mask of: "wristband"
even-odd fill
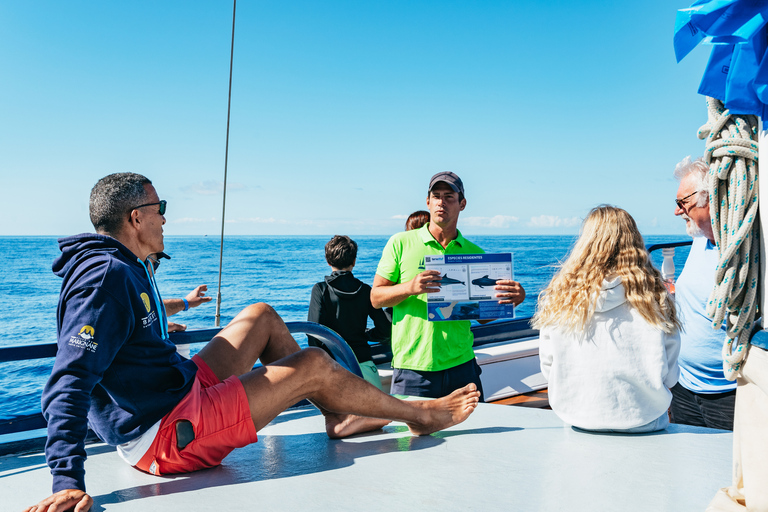
[[[182,299],[184,303],[184,307],[183,311],[187,311],[189,308],[189,303],[187,299],[185,298]]]

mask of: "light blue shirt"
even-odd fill
[[[681,334],[681,349],[678,361],[680,368],[680,384],[687,389],[696,393],[706,394],[727,392],[736,388],[736,382],[727,380],[724,375],[723,368],[722,349],[725,338],[725,322],[720,330],[712,330],[712,321],[706,314],[706,307],[714,285],[714,275],[719,256],[716,246],[704,237],[696,237],[694,241],[682,272],[675,286],[675,300],[680,321],[683,327]]]

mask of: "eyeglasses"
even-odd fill
[[[159,209],[158,212],[160,215],[164,215],[166,211],[167,202],[166,200],[162,200],[158,202],[143,204],[135,207],[132,209],[136,209],[144,207],[149,206],[159,205]]]
[[[153,253],[147,256],[147,264],[152,266],[153,270],[157,270],[163,258],[164,259],[170,259],[170,256],[164,252],[160,252],[156,253]]]
[[[147,259],[150,263],[153,268],[153,272],[154,270],[155,272],[160,265],[161,261],[153,255],[149,255]]]
[[[685,203],[688,199],[702,191],[696,190],[698,191],[696,191],[681,199],[675,199],[675,202],[678,208],[683,209],[685,209]]]

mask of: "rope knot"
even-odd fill
[[[707,313],[712,319],[712,328],[717,329],[726,323],[726,339],[723,346],[723,364],[725,377],[733,381],[741,367],[746,351],[750,330],[756,314],[757,286],[744,286],[748,283],[756,283],[759,270],[757,263],[759,255],[757,212],[758,203],[757,190],[757,168],[758,154],[757,117],[732,115],[718,99],[707,98],[708,122],[698,130],[698,137],[707,140],[704,161],[709,165],[708,184],[711,223],[720,258],[715,273],[715,285],[707,306]]]

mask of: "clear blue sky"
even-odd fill
[[[441,170],[453,170],[465,180],[468,203],[458,226],[466,234],[556,234],[577,232],[579,220],[595,205],[608,202],[629,210],[645,234],[684,234],[684,223],[672,215],[676,186],[670,171],[682,157],[704,151],[695,133],[706,120],[705,100],[696,91],[710,50],[699,47],[680,64],[675,63],[672,44],[675,13],[691,1],[649,0],[634,2],[576,1],[253,1],[238,1],[230,145],[226,234],[390,234],[401,229],[404,215],[424,207],[428,177]],[[218,234],[220,226],[232,6],[229,1],[41,1],[7,0],[0,3],[0,173],[4,193],[0,208],[0,235],[65,235],[92,230],[86,211],[90,189],[99,178],[112,172],[131,171],[147,175],[168,203],[166,235]]]

